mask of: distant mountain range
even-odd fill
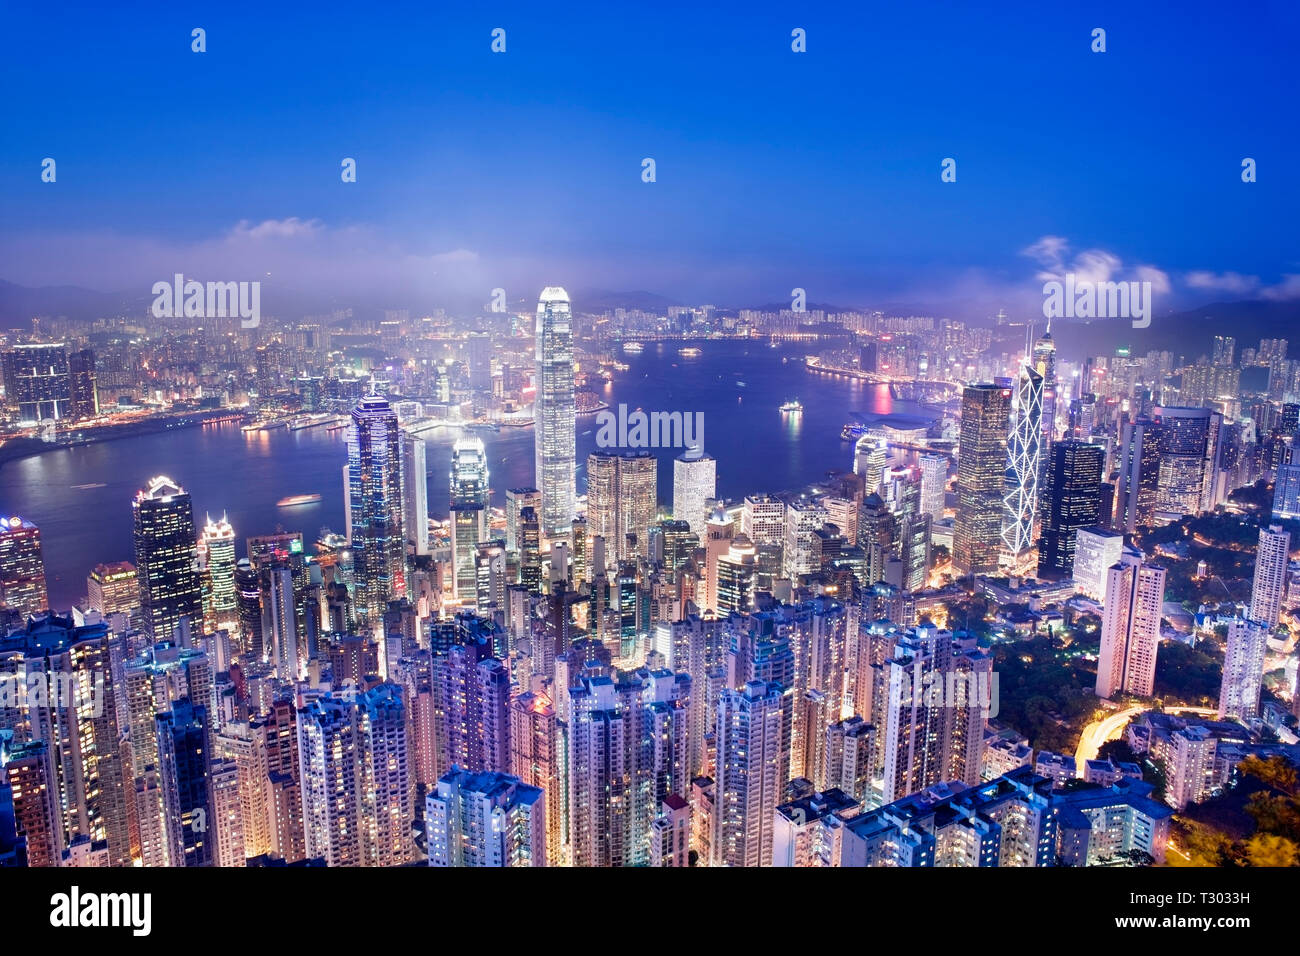
[[[1211,351],[1214,335],[1231,334],[1237,339],[1237,348],[1256,347],[1261,338],[1293,338],[1294,352],[1300,355],[1300,302],[1254,300],[1216,303],[1181,312],[1154,316],[1148,329],[1134,329],[1128,320],[1057,320],[1052,329],[1059,349],[1066,356],[1111,354],[1117,346],[1128,346],[1136,356],[1151,350],[1168,350],[1190,362]],[[153,298],[136,292],[101,292],[76,286],[26,287],[0,279],[0,328],[30,330],[33,316],[61,317],[81,322],[119,314],[143,318]],[[689,304],[647,291],[615,291],[591,288],[569,290],[576,311],[597,313],[620,308],[662,313],[670,306]],[[289,313],[311,314],[341,307],[347,304],[304,301],[300,303],[263,302],[264,313],[283,309]],[[807,303],[808,311],[853,312],[855,307],[822,303]],[[1013,347],[1020,326],[1004,327],[997,339]],[[789,301],[749,306],[760,311],[777,311],[790,308]],[[355,315],[382,310],[383,304],[356,303]],[[894,308],[884,310],[894,315],[927,314],[916,309]],[[1035,335],[1041,333],[1045,320],[1032,316]]]

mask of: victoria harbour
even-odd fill
[[[344,533],[342,468],[346,460],[346,432],[319,429],[242,432],[238,424],[222,423],[55,450],[0,466],[0,511],[25,515],[42,527],[50,598],[61,606],[83,600],[87,570],[101,562],[130,560],[131,500],[149,478],[162,473],[183,484],[193,496],[196,515],[227,516],[240,539],[282,528],[313,540],[323,528]],[[705,451],[718,460],[718,494],[735,500],[762,487],[793,490],[824,477],[828,461],[850,471],[854,446],[839,437],[844,422],[884,415],[936,416],[913,403],[892,399],[888,386],[813,375],[803,368],[803,346],[714,340],[699,343],[700,357],[680,357],[677,343],[649,343],[641,354],[623,356],[629,370],[617,373],[601,395],[603,404],[655,411],[703,412]],[[532,484],[533,428],[505,427],[495,432],[477,431],[487,451],[495,506],[503,503],[506,489]],[[463,429],[449,427],[426,432],[430,514],[445,518],[452,443]],[[581,463],[596,446],[597,416],[588,413],[577,418],[578,493],[586,487]],[[662,502],[671,498],[673,459],[680,449],[651,449],[658,459]],[[320,502],[281,509],[275,502],[299,494],[321,494]],[[789,398],[803,405],[802,413],[782,413],[778,407]]]

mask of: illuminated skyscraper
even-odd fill
[[[406,580],[402,439],[396,414],[385,397],[372,394],[361,398],[353,412],[348,444],[347,488],[356,608],[372,627],[379,623],[389,600],[405,596]]]
[[[569,534],[575,513],[575,473],[576,469],[575,394],[571,316],[568,293],[561,287],[547,287],[541,294],[536,312],[535,347],[536,390],[535,405],[535,482],[542,494],[542,507],[540,517],[542,533],[548,539],[561,539]]]
[[[138,610],[140,603],[139,582],[135,566],[129,562],[122,561],[95,565],[87,579],[87,595],[88,607],[100,611],[105,617],[118,613],[130,614]]]
[[[16,609],[25,616],[39,614],[49,607],[39,528],[33,523],[16,515],[5,519],[0,519],[0,606]]]
[[[995,572],[998,566],[1007,466],[1008,423],[1013,391],[1010,387],[995,384],[967,385],[963,391],[957,482],[958,507],[955,522],[952,560],[955,570],[962,575]]]
[[[428,515],[428,490],[425,441],[418,437],[404,433],[402,439],[403,444],[404,508],[403,522],[408,542],[416,555],[430,554]]]
[[[1038,567],[1040,576],[1067,578],[1073,574],[1076,538],[1079,529],[1096,526],[1100,517],[1101,499],[1100,495],[1104,448],[1072,439],[1054,444],[1049,454],[1050,462],[1045,476],[1047,484],[1043,498],[1045,509],[1042,522],[1042,535],[1039,546]]]
[[[589,535],[604,537],[609,554],[615,563],[649,553],[649,529],[655,522],[657,507],[657,461],[648,451],[619,454],[595,452],[588,457],[588,502],[587,519]],[[629,547],[628,540],[630,535],[635,537],[635,548]]]
[[[1218,710],[1218,719],[1234,719],[1246,725],[1258,716],[1264,664],[1269,630],[1260,622],[1237,618],[1229,622]]]
[[[171,848],[170,859],[173,866],[212,866],[215,861],[215,839],[211,824],[215,823],[210,800],[211,757],[208,740],[208,718],[206,708],[183,698],[172,705],[170,710],[156,715],[160,789],[164,802],[167,838]]]
[[[1050,318],[1043,334],[1035,343],[1032,352],[1032,362],[1034,369],[1042,380],[1042,404],[1041,409],[1042,449],[1045,456],[1055,439],[1058,398],[1058,385],[1056,373],[1056,347],[1051,333]]]
[[[1043,431],[1042,418],[1044,385],[1042,376],[1031,366],[1026,364],[1022,368],[1014,389],[1007,448],[1006,486],[1003,501],[1004,510],[1001,535],[1007,558],[1014,566],[1020,565],[1034,546],[1039,498],[1038,484],[1042,469]]]
[[[65,343],[20,344],[3,353],[2,360],[7,403],[17,409],[20,423],[33,424],[48,420],[58,420],[70,417],[71,396],[67,351]]]
[[[789,701],[780,684],[757,680],[746,682],[741,690],[723,689],[719,699],[717,717],[717,756],[715,822],[713,845],[715,866],[772,866],[774,812],[781,802],[789,767]]]
[[[182,619],[187,619],[196,633],[201,625],[203,609],[199,577],[195,569],[197,553],[191,498],[180,486],[164,475],[151,479],[147,488],[138,493],[133,503],[135,559],[140,586],[143,625],[155,641],[172,639]]]
[[[934,454],[921,454],[918,460],[921,473],[921,490],[920,511],[931,516],[932,523],[944,519],[945,495],[949,462],[947,456]]]
[[[724,616],[733,612],[747,613],[753,609],[757,568],[757,548],[742,534],[727,541],[727,550],[718,557],[716,565],[716,610],[719,615]]]
[[[1124,545],[1124,536],[1120,533],[1099,527],[1078,529],[1075,536],[1075,546],[1072,576],[1074,585],[1078,592],[1096,601],[1104,601],[1106,594],[1107,570],[1120,561]]]
[[[96,381],[96,364],[94,352],[90,349],[83,349],[70,353],[69,358],[69,395],[68,418],[75,420],[93,417],[99,413],[99,408]]]
[[[234,630],[238,617],[235,592],[235,575],[236,565],[235,532],[224,515],[216,522],[208,517],[197,544],[203,605],[203,624],[205,633],[212,633],[219,629]]]
[[[511,705],[511,721],[510,740],[512,773],[524,783],[539,788],[544,792],[546,803],[545,838],[548,865],[560,865],[563,844],[566,768],[562,766],[564,752],[555,708],[549,697],[541,693],[526,692],[515,698]]]
[[[455,442],[452,455],[450,512],[453,530],[452,542],[454,573],[454,596],[458,600],[467,602],[476,598],[476,582],[475,559],[479,543],[487,537],[490,497],[489,478],[485,449],[482,440],[476,437],[462,437]]]
[[[879,490],[882,482],[882,473],[888,461],[888,449],[887,440],[878,434],[869,431],[856,441],[853,465],[854,472],[865,480],[864,494],[870,494]]]
[[[1155,520],[1161,472],[1161,426],[1149,419],[1140,418],[1122,425],[1119,451],[1120,485],[1118,492],[1120,498],[1116,511],[1117,531],[1131,532],[1142,526],[1151,526]]]
[[[1260,529],[1253,582],[1250,617],[1271,629],[1278,624],[1286,592],[1290,542],[1290,533],[1279,524]]]
[[[1119,562],[1107,570],[1105,604],[1102,616],[1102,630],[1095,692],[1099,697],[1108,698],[1120,691],[1146,697],[1152,695],[1160,634],[1160,621],[1163,604],[1166,572],[1162,567],[1145,563],[1140,552],[1125,549]]]
[[[691,457],[693,453],[689,451],[674,459],[673,474],[673,518],[688,522],[692,531],[703,534],[710,500],[716,498],[716,460],[710,455]]]
[[[521,514],[524,508],[533,508],[536,513],[540,513],[541,503],[540,493],[535,487],[507,489],[505,510],[506,522],[506,537],[505,542],[506,550],[512,554],[517,554],[521,548]]]
[[[436,867],[523,867],[548,865],[547,805],[550,795],[512,775],[498,772],[472,772],[457,768],[444,775],[426,798],[426,812],[428,865]]]

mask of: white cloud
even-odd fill
[[[1230,271],[1219,273],[1207,271],[1193,271],[1186,274],[1184,281],[1189,288],[1207,291],[1223,291],[1235,294],[1249,294],[1258,288],[1260,284],[1259,277],[1252,275],[1246,275]]]

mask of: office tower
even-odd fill
[[[1042,452],[1045,456],[1056,438],[1058,399],[1058,386],[1056,374],[1056,348],[1051,332],[1049,319],[1044,334],[1034,343],[1031,359],[1034,371],[1042,379],[1041,404]]]
[[[944,519],[946,485],[949,462],[947,456],[935,454],[921,454],[918,459],[921,473],[921,488],[920,511],[931,516],[932,523]]]
[[[1073,439],[1066,439],[1053,445],[1049,453],[1038,561],[1039,577],[1068,578],[1073,574],[1077,535],[1082,528],[1096,527],[1100,517],[1100,491],[1104,452],[1102,448]]]
[[[658,523],[654,531],[655,543],[655,556],[669,573],[677,573],[693,556],[700,543],[700,536],[691,530],[687,522],[681,520],[667,519]]]
[[[1145,563],[1140,552],[1124,549],[1120,562],[1107,569],[1101,640],[1095,693],[1100,697],[1109,698],[1119,691],[1145,697],[1152,696],[1160,633],[1160,623],[1166,573],[1165,568]]]
[[[663,801],[672,793],[683,797],[689,784],[689,731],[691,680],[683,673],[640,670],[628,673],[615,671],[612,676],[580,676],[568,694],[568,811],[571,863],[575,866],[632,866],[648,864],[653,822]]]
[[[475,576],[475,607],[479,614],[490,614],[493,609],[504,609],[506,605],[507,567],[507,557],[503,541],[496,539],[479,542],[474,558]],[[552,570],[553,579],[557,569],[553,563]],[[557,552],[553,551],[553,560]]]
[[[983,750],[983,734],[991,705],[992,659],[980,651],[957,652],[951,631],[939,630],[927,622],[899,636],[892,657],[883,663],[883,720],[879,721],[883,734],[882,746],[884,769],[883,798],[888,803],[942,781],[960,780],[970,785],[978,784]]]
[[[387,400],[376,393],[361,397],[352,413],[348,436],[348,463],[345,469],[356,610],[372,628],[376,626],[389,600],[406,596],[406,534],[403,524],[403,473],[402,438],[396,414]]]
[[[65,344],[61,343],[20,344],[3,353],[3,368],[6,398],[9,405],[17,409],[20,424],[31,425],[47,420],[68,419],[71,401],[68,360]]]
[[[898,560],[895,565],[886,560],[885,581],[903,591],[917,591],[925,586],[931,563],[931,515],[922,513],[904,516],[899,523]],[[898,567],[897,578],[891,580],[890,567]]]
[[[535,482],[543,497],[540,518],[543,536],[552,541],[564,537],[570,532],[575,511],[576,434],[575,429],[575,395],[572,332],[569,296],[562,287],[547,287],[541,294],[537,307],[535,334]]]
[[[1300,460],[1278,465],[1276,472],[1272,517],[1276,519],[1300,519]]]
[[[1042,376],[1031,366],[1024,365],[1017,379],[1011,404],[1010,429],[1007,441],[1008,460],[1005,475],[1004,511],[1001,534],[1008,558],[1014,567],[1021,566],[1035,542],[1039,496],[1038,485],[1042,470],[1043,434],[1042,411],[1044,385]]]
[[[302,632],[296,602],[293,570],[288,563],[276,562],[263,571],[262,622],[262,638],[269,653],[269,660],[277,677],[281,680],[290,682],[305,679],[308,656],[305,636]]]
[[[788,778],[789,748],[787,710],[789,703],[779,684],[757,680],[746,682],[741,690],[724,689],[719,698],[717,716],[717,752],[715,821],[713,845],[714,865],[733,866],[770,866],[773,861],[773,818]]]
[[[1156,516],[1162,520],[1171,521],[1212,508],[1215,503],[1213,493],[1214,464],[1217,459],[1219,427],[1222,421],[1222,415],[1205,408],[1158,406],[1152,412],[1160,427],[1159,479],[1156,500]]]
[[[94,351],[87,348],[70,353],[68,358],[69,380],[69,394],[68,415],[70,419],[77,420],[94,417],[99,414],[99,408],[96,381],[96,364]]]
[[[11,744],[7,754],[0,753],[0,786],[7,783],[13,796],[16,833],[25,839],[29,867],[52,867],[60,865],[63,831],[54,760],[46,740],[31,740]],[[4,742],[0,739],[0,750],[4,750]]]
[[[172,639],[182,620],[187,620],[196,631],[202,621],[202,598],[199,577],[195,570],[196,542],[190,495],[164,475],[150,480],[148,487],[139,492],[133,502],[135,559],[140,587],[143,623],[146,631],[155,641]]]
[[[1218,708],[1218,719],[1232,719],[1248,725],[1258,716],[1265,655],[1269,630],[1259,622],[1237,618],[1229,622],[1226,649]]]
[[[779,499],[768,495],[745,496],[741,516],[741,531],[756,547],[771,546],[783,546],[785,538],[785,503]]]
[[[715,610],[718,606],[718,562],[728,551],[734,538],[734,523],[720,507],[711,513],[706,524],[704,545],[705,549],[705,583],[704,606],[705,610]]]
[[[1098,602],[1105,601],[1108,569],[1120,561],[1124,546],[1124,534],[1097,527],[1078,529],[1075,536],[1075,549],[1072,576],[1076,591]]]
[[[236,559],[234,530],[224,515],[219,521],[213,521],[209,515],[197,543],[197,549],[203,610],[203,633],[211,634],[220,629],[233,629],[238,619],[235,586]]]
[[[540,515],[541,507],[541,495],[537,489],[530,487],[507,489],[505,502],[506,528],[505,548],[510,554],[517,554],[521,549],[521,513],[526,508],[531,508]]]
[[[859,520],[859,545],[865,554],[865,570],[863,584],[870,585],[885,579],[886,565],[889,558],[894,554],[897,523],[894,516],[880,496],[873,492],[863,500]]]
[[[511,775],[498,772],[472,772],[456,768],[444,775],[426,798],[427,852],[429,866],[514,867],[548,866],[547,804],[549,795]]]
[[[215,841],[210,830],[217,820],[212,812],[210,790],[210,773],[211,755],[208,744],[208,710],[183,697],[174,703],[170,710],[156,715],[156,730],[160,785],[164,802],[167,840],[171,848],[169,858],[173,866],[212,866],[215,861]]]
[[[525,692],[516,697],[511,704],[510,723],[511,773],[522,782],[541,790],[545,797],[544,840],[548,865],[561,865],[564,840],[565,803],[567,774],[563,765],[560,726],[554,705],[549,697],[539,692]]]
[[[519,546],[520,582],[531,594],[541,594],[542,590],[541,526],[539,514],[531,507],[525,507],[520,514]]]
[[[88,608],[100,611],[106,618],[114,614],[133,614],[140,606],[139,580],[135,566],[129,562],[124,561],[96,565],[87,577],[87,596]]]
[[[1006,477],[1008,426],[1012,395],[1012,388],[992,384],[965,386],[963,392],[957,482],[958,507],[954,526],[953,567],[959,575],[986,574],[997,570],[1001,538],[1001,525]]]
[[[1289,559],[1290,533],[1279,524],[1260,529],[1253,582],[1250,615],[1252,620],[1260,622],[1270,629],[1277,626],[1286,592],[1287,570]]]
[[[586,517],[574,518],[571,526],[572,568],[570,580],[573,588],[578,588],[589,580],[590,569],[588,556],[589,548]]]
[[[1012,867],[1051,867],[1056,856],[1058,817],[1051,780],[1036,775],[1030,767],[1022,767],[987,783],[965,789],[941,789],[914,794],[857,815],[843,825],[838,865],[842,867],[964,867],[987,866]]]
[[[485,450],[482,440],[476,437],[458,438],[453,448],[451,473],[450,510],[452,526],[453,594],[457,601],[467,602],[475,599],[476,591],[475,559],[479,543],[487,537],[490,499],[489,477]]]
[[[14,608],[25,617],[42,613],[49,608],[40,531],[35,524],[18,516],[0,519],[0,607]]]
[[[1119,531],[1131,532],[1140,526],[1149,526],[1154,523],[1159,492],[1161,452],[1161,430],[1158,424],[1148,419],[1140,418],[1133,422],[1126,422],[1121,429],[1119,502],[1115,513]]]
[[[431,553],[429,538],[428,511],[428,489],[425,440],[403,432],[402,436],[403,462],[403,523],[408,543],[413,549],[414,555],[426,555]]]
[[[814,540],[816,533],[826,522],[826,510],[818,504],[801,499],[788,503],[785,514],[784,559],[784,575],[792,579],[804,574],[809,574],[820,570],[815,551]],[[863,532],[860,521],[859,536]]]
[[[688,450],[674,460],[673,473],[673,518],[687,522],[691,530],[702,534],[707,520],[710,501],[716,497],[716,461],[712,456]]]
[[[879,491],[883,472],[888,460],[888,450],[887,441],[884,437],[869,431],[856,441],[855,445],[853,467],[853,472],[863,478],[865,483],[864,495]]]
[[[260,574],[247,559],[239,559],[236,564],[235,581],[239,642],[242,652],[259,661],[264,660],[268,646],[262,635],[262,603]]]
[[[310,701],[298,714],[298,725],[305,846],[307,858],[322,857],[329,866],[395,866],[411,862],[415,853],[410,834],[413,815],[406,714],[400,688],[387,682],[362,693],[333,694]]]
[[[727,541],[727,551],[718,556],[716,564],[716,612],[723,616],[733,613],[747,613],[753,609],[757,568],[757,548],[742,534]]]
[[[493,655],[493,648],[490,643],[474,639],[436,651],[432,663],[432,684],[437,702],[439,751],[448,766],[454,765],[470,771],[486,770],[508,772],[511,766],[510,749],[510,673],[505,664]]]
[[[587,519],[589,534],[603,537],[615,563],[649,554],[649,529],[655,523],[657,507],[657,461],[648,451],[619,454],[596,452],[588,456],[588,489]],[[629,538],[635,538],[635,549],[629,546]]]

